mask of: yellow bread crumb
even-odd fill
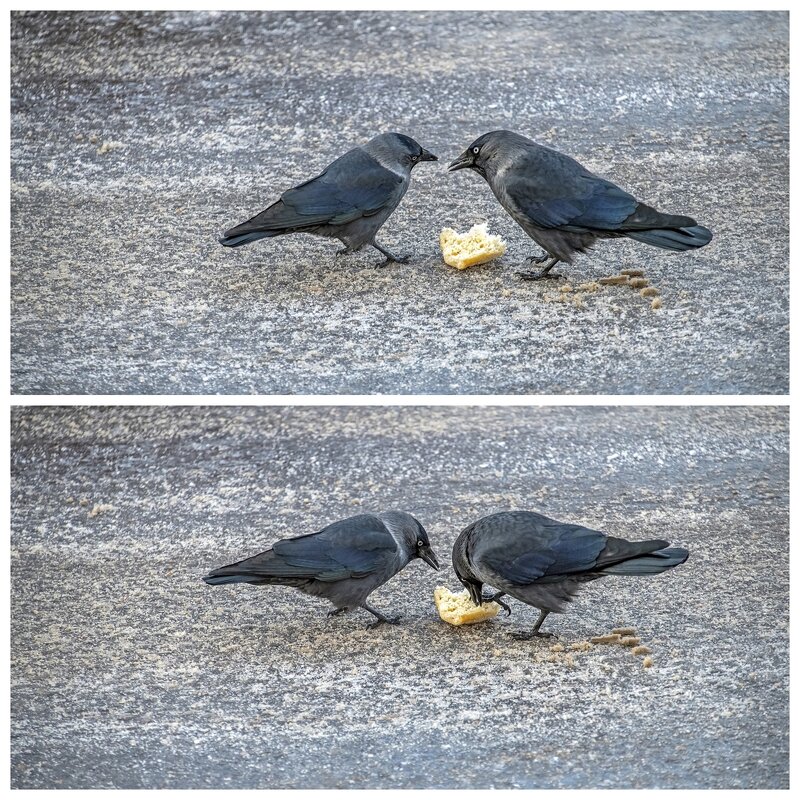
[[[593,646],[590,642],[586,641],[578,642],[570,644],[570,650],[581,651],[585,651],[592,650]]]
[[[619,644],[625,647],[634,647],[640,644],[640,638],[635,636],[626,636],[621,638]]]
[[[653,652],[648,646],[644,645],[639,645],[634,647],[632,651],[633,655],[647,655]]]
[[[578,285],[577,290],[591,293],[599,291],[601,287],[600,284],[594,281],[591,281]]]
[[[645,287],[639,292],[640,296],[644,298],[651,297],[658,295],[658,289],[655,287]]]
[[[583,302],[583,295],[578,293],[573,296],[573,305],[577,308],[583,308],[585,304]]]
[[[466,234],[459,234],[451,228],[444,228],[440,234],[440,245],[445,263],[460,270],[475,265],[486,263],[504,254],[507,246],[499,236],[488,234],[487,224],[475,224]]]
[[[640,277],[635,277],[630,279],[629,284],[633,289],[641,289],[647,286],[649,282],[646,278]]]
[[[636,628],[629,626],[625,627],[612,628],[612,633],[616,634],[620,634],[622,636],[630,636],[636,634]]]
[[[441,619],[450,624],[456,626],[481,622],[497,616],[501,606],[494,602],[484,603],[480,606],[476,606],[472,601],[467,590],[455,594],[445,587],[439,585],[434,592],[434,600]]]
[[[646,668],[650,668],[654,665],[653,659],[649,656],[647,656],[643,661],[643,667]]]
[[[608,634],[591,637],[589,641],[593,644],[603,644],[618,643],[621,639],[621,635],[616,633],[611,633],[613,634]]]
[[[629,280],[628,275],[619,275],[617,276],[609,276],[600,278],[598,281],[600,285],[617,285],[628,284]]]
[[[625,269],[620,271],[620,275],[625,275],[631,277],[641,277],[644,275],[644,271],[640,269]]]
[[[654,311],[655,310],[662,308],[662,302],[660,298],[656,297],[653,301],[652,300],[651,307]]]
[[[557,643],[549,647],[549,649],[553,652],[563,652],[565,648],[564,648],[563,644]]]
[[[570,292],[574,289],[571,285],[567,284],[560,286],[560,291],[563,292]]]

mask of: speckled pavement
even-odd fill
[[[788,388],[788,13],[681,13],[144,13],[14,14],[12,20],[12,383],[15,393],[786,393]],[[482,132],[509,127],[564,151],[665,211],[690,214],[713,229],[716,239],[700,252],[679,255],[632,243],[605,243],[566,270],[572,287],[627,268],[642,268],[664,302],[658,311],[629,287],[610,287],[563,303],[557,285],[523,283],[513,274],[524,258],[538,251],[474,174],[447,174],[444,166]],[[377,270],[373,253],[335,259],[336,242],[292,236],[231,251],[216,244],[219,232],[265,208],[282,191],[312,176],[351,146],[393,128],[411,134],[443,160],[416,168],[413,186],[382,234],[387,246],[412,255],[412,263]],[[490,265],[459,272],[442,264],[437,245],[441,227],[464,229],[482,219],[508,240],[508,254]]]
[[[12,786],[16,788],[268,787],[275,788],[575,788],[788,788],[788,412],[773,408],[350,408],[201,408],[16,409],[13,414],[11,725]],[[554,655],[548,642],[516,642],[507,633],[533,624],[537,613],[515,601],[512,617],[458,630],[438,621],[431,597],[437,583],[457,588],[448,553],[459,530],[479,515],[512,508],[532,508],[629,538],[663,537],[692,551],[688,563],[654,579],[608,578],[585,589],[568,614],[547,621],[567,651]],[[199,579],[208,569],[257,552],[281,537],[310,532],[339,517],[392,507],[411,511],[425,524],[444,567],[439,574],[417,561],[372,596],[377,607],[403,614],[402,625],[367,631],[365,613],[329,619],[325,603],[284,588],[208,587]],[[608,645],[577,653],[568,647],[619,625],[633,625],[654,654],[651,670],[628,650]]]

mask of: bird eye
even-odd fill
[[[480,149],[480,147],[474,147],[473,146],[472,151],[476,156],[479,153]]]
[[[418,540],[417,545],[419,547],[424,547],[425,545],[425,544],[422,540]]]
[[[412,161],[416,162],[418,160],[419,156],[415,155],[413,156],[412,157]]]

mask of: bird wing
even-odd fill
[[[507,581],[520,585],[529,584],[544,579],[589,571],[595,567],[598,556],[605,546],[607,537],[602,533],[579,525],[565,524],[531,512],[512,512],[494,515],[482,521],[473,534],[477,533],[470,556],[473,563],[488,570]]]
[[[269,577],[307,578],[328,582],[365,577],[385,567],[397,554],[397,544],[389,531],[379,519],[370,515],[361,515],[334,523],[320,531],[309,535],[279,541],[268,551],[235,565],[238,571]]]
[[[385,168],[359,148],[355,148],[332,163],[318,176],[283,193],[280,200],[256,216],[225,233],[227,237],[258,231],[289,231],[329,224],[342,225],[365,216],[370,216],[398,203],[406,187],[403,177]]]
[[[546,148],[537,148],[537,151],[528,151],[503,174],[504,192],[513,211],[526,217],[539,228],[564,228],[577,231],[596,230],[615,230],[635,211],[638,204],[634,197],[614,184],[588,171],[574,159]]]

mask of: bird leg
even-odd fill
[[[565,276],[549,272],[559,261],[560,259],[553,255],[540,271],[517,272],[516,274],[524,280],[528,280],[557,279]],[[537,263],[541,263],[547,260],[547,257],[541,259],[537,258],[528,259]]]
[[[481,601],[482,603],[493,602],[497,603],[498,605],[506,611],[508,617],[511,615],[511,609],[509,605],[501,600],[499,599],[506,594],[503,592],[498,592],[493,595],[489,596],[482,596]]]
[[[394,262],[399,263],[408,263],[410,259],[410,256],[396,256],[391,251],[377,243],[378,242],[373,240],[370,244],[379,251],[386,257],[384,261],[375,263],[377,267],[384,267]]]
[[[361,608],[365,609],[376,617],[375,621],[367,625],[368,630],[374,628],[384,623],[393,624],[398,624],[401,618],[400,616],[388,617],[372,607],[365,602],[361,606]]]
[[[555,637],[555,634],[548,632],[542,632],[539,630],[543,622],[550,612],[546,610],[542,610],[538,619],[533,628],[530,632],[520,633],[515,633],[511,634],[512,638],[523,641],[538,637],[545,638]]]
[[[346,607],[342,607],[329,611],[327,615],[329,617],[335,617],[347,612],[348,609]]]

